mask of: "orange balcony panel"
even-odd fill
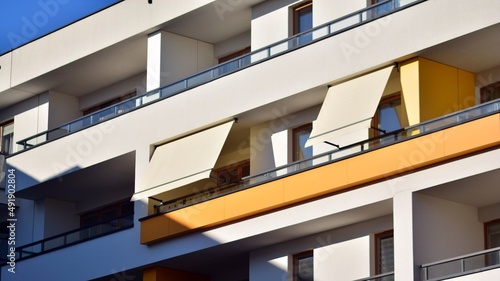
[[[415,169],[427,165],[434,163],[444,156],[444,133],[440,131],[380,149],[348,159],[348,180],[350,184],[361,184]]]
[[[141,243],[150,244],[167,238],[194,230],[216,226],[291,205],[345,189],[410,171],[492,147],[500,146],[500,113],[490,116],[436,132],[362,154],[343,160],[286,177],[218,198],[171,212],[146,219],[141,222]]]
[[[305,172],[284,178],[284,182],[285,190],[284,188],[285,200],[287,202],[296,202],[294,201],[309,199],[317,196],[336,191],[340,188],[344,188],[347,183],[347,161],[340,161]]]
[[[166,237],[170,236],[169,228],[170,224],[170,219],[164,215],[160,215],[162,216],[158,216],[145,220],[141,221],[141,225],[140,236],[141,243],[150,243],[158,241]]]
[[[215,199],[184,208],[165,214],[170,220],[170,225],[169,234],[173,235],[187,231],[210,226],[224,221],[224,197],[220,197]]]
[[[445,154],[450,157],[466,154],[472,151],[488,147],[496,144],[500,144],[500,114],[497,114],[451,128],[445,130]]]
[[[243,216],[248,216],[276,208],[284,204],[283,191],[283,180],[279,180],[257,186],[247,190],[231,194],[224,197],[225,201],[225,218],[231,220],[240,218]]]

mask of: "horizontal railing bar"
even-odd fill
[[[496,247],[498,248],[494,248],[480,251],[464,255],[451,258],[438,261],[421,265],[420,267],[422,268],[429,267],[442,264],[461,260],[473,257],[484,255],[490,253],[499,251],[500,253],[500,247]]]
[[[395,0],[387,0],[349,14],[308,30],[249,53],[233,59],[205,70],[181,80],[160,88],[155,89],[140,96],[131,98],[113,105],[111,105],[96,112],[71,121],[60,126],[54,129],[48,130],[18,141],[16,144],[23,146],[23,149],[9,155],[12,156],[37,146],[65,136],[107,120],[127,113],[142,107],[165,99],[214,80],[229,74],[260,63],[270,59],[292,51],[296,49],[338,34],[383,17],[398,11],[399,11],[428,0],[417,0],[400,7],[393,4],[390,10],[365,19],[339,30],[331,32],[329,28],[328,34],[319,37],[304,43],[299,43],[295,46],[271,55],[268,53],[265,58],[259,59],[255,62],[251,62],[252,56],[258,55],[260,52],[269,51],[273,48],[285,43],[293,41],[305,35],[309,34],[313,35],[313,33],[331,25],[338,23],[353,16],[362,14]],[[190,79],[199,78],[207,73],[223,68],[224,66],[231,67],[230,63],[247,58],[250,60],[249,65],[238,65],[236,68],[221,74],[218,74],[203,82],[196,82],[191,86],[188,85]],[[105,119],[96,122],[92,119],[100,114],[112,108],[116,108],[135,100],[141,104],[128,109],[122,113],[114,113]],[[180,83],[185,83],[181,90],[176,90],[171,94],[162,97],[162,91]],[[83,122],[86,118],[90,118],[89,124],[84,126],[71,132],[71,125]],[[68,128],[67,132],[49,141],[49,134],[65,128]],[[28,142],[44,135],[47,139],[40,143],[30,144]],[[156,95],[159,94],[158,98],[150,101],[144,102],[145,97]]]
[[[133,221],[133,218],[134,214],[130,214],[122,216],[121,216],[107,221],[92,225],[72,230],[59,234],[37,241],[32,242],[28,244],[26,244],[16,248],[16,251],[25,248],[40,244],[45,242],[59,238],[88,229],[90,229],[97,226],[105,225],[108,223],[121,219],[129,217],[131,217]]]

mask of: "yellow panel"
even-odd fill
[[[401,62],[400,71],[400,75],[402,91],[402,114],[407,116],[409,125],[414,125],[420,123],[420,103],[419,68],[419,61],[415,59],[402,63]]]
[[[347,161],[341,161],[335,163],[314,169],[288,177],[284,179],[284,187],[285,201],[290,202],[307,199],[330,192],[332,192],[347,184]]]
[[[352,158],[347,159],[348,165],[348,181],[350,185],[364,183],[375,180],[382,179],[385,177],[413,170],[420,167],[436,162],[439,158],[444,156],[444,144],[443,131],[417,138],[413,140],[400,143]]]
[[[141,230],[140,239],[142,244],[150,243],[161,239],[170,234],[169,229],[170,224],[170,220],[164,215],[159,215],[161,216],[156,216],[143,221],[141,221]]]
[[[166,214],[165,215],[171,219],[169,233],[172,235],[189,230],[210,226],[215,223],[218,223],[224,220],[224,196],[219,198],[213,199],[202,203],[177,210]]]
[[[278,180],[261,185],[242,191],[231,194],[224,197],[225,201],[225,219],[236,219],[245,216],[254,214],[259,212],[263,212],[273,208],[280,207],[283,203],[283,180]]]
[[[469,72],[459,69],[458,72],[458,103],[459,105],[458,110],[462,110],[476,105],[475,90],[475,78],[473,73]]]
[[[500,144],[500,120],[499,118],[500,114],[495,115],[477,120],[446,130],[445,135],[446,141],[445,150],[446,156],[459,156],[475,150],[478,150],[484,147],[489,147],[495,144]]]
[[[458,110],[458,71],[456,68],[435,62],[426,59],[420,58],[420,115],[421,119],[420,122],[424,122],[431,119],[439,117],[452,112]]]

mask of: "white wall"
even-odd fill
[[[253,126],[250,131],[250,147],[251,169],[251,174],[258,173],[272,169],[278,166],[292,162],[292,129],[310,123],[316,118],[320,108],[316,106],[303,111],[287,114],[288,112],[283,112],[287,115],[281,116],[275,116],[276,119]]]
[[[251,26],[252,42],[251,47],[253,51],[276,42],[287,38],[291,34],[290,29],[291,23],[289,13],[290,15],[290,6],[301,1],[287,0],[272,0],[270,1],[266,1],[253,7],[252,10],[252,19]]]
[[[484,249],[484,241],[483,224],[478,221],[478,210],[473,207],[417,193],[414,196],[414,219],[413,223],[414,237],[414,260],[416,265],[424,264],[475,252]]]
[[[76,213],[76,207],[74,203],[66,202],[49,198],[43,199],[45,220],[44,218],[44,237],[46,238],[72,230],[76,229],[80,227],[80,217]]]
[[[164,31],[160,31],[150,35],[148,39],[147,78],[147,89],[148,91],[176,82],[203,70],[209,68],[215,64],[214,51],[213,45],[197,40]]]
[[[55,128],[58,126],[78,118],[82,115],[79,109],[78,103],[78,98],[66,94],[53,91],[49,91],[49,113],[48,128],[51,129]]]
[[[80,97],[79,102],[79,110],[82,111],[91,107],[121,96],[130,92],[136,90],[138,95],[144,94],[146,91],[146,73],[141,73],[121,81]]]
[[[11,63],[12,53],[8,53],[0,57],[0,92],[1,92],[10,88],[11,74]]]
[[[219,43],[215,44],[214,49],[214,55],[216,58],[220,58],[245,48],[251,46],[251,31],[247,31],[240,34]]]
[[[314,249],[314,280],[321,281],[329,281],[333,277],[339,281],[349,281],[364,278],[370,276],[371,246],[370,236],[365,236],[326,246]]]
[[[314,0],[313,3],[313,22],[314,26],[318,26],[356,11],[367,7],[367,0],[351,0],[347,1],[341,0]]]

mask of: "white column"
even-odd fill
[[[148,37],[147,52],[147,77],[146,90],[149,91],[159,88],[161,85],[161,75],[162,71],[166,71],[162,67],[162,47],[165,43],[165,31],[160,31],[152,34]]]
[[[413,198],[411,190],[406,190],[399,193],[395,194],[393,201],[394,247],[394,256],[395,280],[418,280],[414,277],[418,276],[415,271],[414,261],[413,238]]]

